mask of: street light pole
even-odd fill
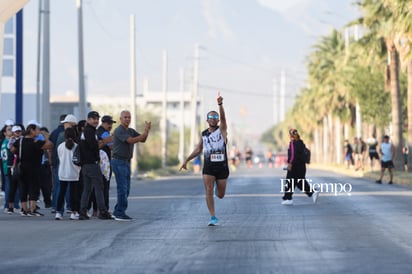
[[[78,20],[78,62],[79,88],[79,113],[78,117],[81,119],[85,119],[86,117],[86,96],[85,92],[84,73],[84,63],[83,40],[83,35],[82,4],[82,0],[77,0]]]
[[[51,127],[50,120],[50,103],[49,105],[50,99],[50,5],[50,0],[43,0],[43,14],[44,12],[43,21],[43,34],[42,32],[43,40],[43,51],[42,60],[43,58],[42,67],[43,65],[42,74],[42,101],[41,122],[43,126],[47,127]]]
[[[199,44],[196,44],[195,47],[194,65],[193,86],[192,94],[191,109],[192,107],[191,116],[192,114],[191,127],[190,146],[189,150],[191,150],[194,148],[197,136],[197,104],[198,88],[198,84],[199,62]]]
[[[134,129],[138,128],[137,127],[137,122],[138,116],[137,118],[136,101],[137,94],[136,81],[136,54],[135,21],[135,16],[133,13],[130,17],[130,88],[131,110],[130,108],[131,116],[131,122],[130,126]],[[133,156],[131,160],[131,173],[132,177],[137,177],[138,169],[138,159],[137,161],[138,153],[138,144],[135,144],[133,148]]]
[[[167,88],[168,68],[167,70],[168,63],[168,59],[167,52],[165,49],[163,52],[163,75],[162,88],[163,92],[162,109],[161,129],[162,141],[162,167],[165,168],[167,163]]]

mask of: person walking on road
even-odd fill
[[[380,178],[375,182],[382,185],[382,180],[384,175],[385,169],[388,169],[390,176],[390,181],[387,183],[392,184],[393,182],[393,171],[394,165],[393,163],[395,155],[395,146],[391,143],[389,141],[389,136],[385,135],[383,139],[383,141],[380,147],[381,161],[381,173]]]
[[[293,205],[292,195],[296,186],[303,192],[304,190],[308,197],[312,197],[315,204],[319,196],[319,192],[312,189],[305,178],[306,174],[305,145],[296,129],[289,129],[290,142],[288,152],[288,161],[286,180],[282,205]]]
[[[131,171],[130,162],[133,156],[133,145],[139,142],[145,143],[151,128],[151,122],[145,122],[145,127],[143,135],[137,132],[137,131],[129,127],[132,118],[130,111],[123,110],[120,115],[120,125],[115,130],[113,136],[113,141],[111,165],[116,180],[117,188],[117,203],[115,206],[113,214],[116,221],[130,221],[133,219],[125,213],[128,206],[128,198],[130,190]]]
[[[203,150],[204,152],[203,180],[206,194],[206,201],[210,216],[209,226],[214,226],[218,224],[218,220],[215,214],[214,193],[215,181],[216,183],[216,196],[221,199],[225,196],[227,181],[229,174],[229,168],[227,156],[227,123],[223,103],[223,96],[222,98],[218,92],[217,102],[219,109],[219,113],[215,111],[211,111],[207,113],[207,122],[209,127],[203,131],[199,142],[193,151],[185,160],[181,165],[180,170],[187,169],[187,163],[198,156]]]

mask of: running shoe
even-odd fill
[[[100,211],[99,215],[98,216],[99,219],[106,220],[112,219],[112,217],[110,213],[106,211]]]
[[[117,221],[127,221],[125,222],[130,221],[134,221],[132,220],[134,219],[129,216],[125,214],[124,216],[116,216],[113,218]]]
[[[55,216],[55,220],[62,220],[63,218],[61,213],[59,212],[57,212]]]
[[[30,213],[34,216],[38,216],[36,217],[44,216],[44,214],[38,211],[36,210],[38,209],[34,210],[34,211]]]
[[[212,216],[208,224],[208,226],[217,226],[218,224],[218,219],[214,216]]]
[[[23,216],[27,217],[31,217],[36,216],[30,211],[24,211],[24,215]]]
[[[11,215],[12,214],[14,213],[14,209],[12,208],[8,208],[7,214]]]
[[[281,204],[284,205],[290,206],[293,205],[293,200],[283,200]]]
[[[70,218],[72,220],[79,220],[79,214],[77,213],[71,213]]]
[[[79,212],[79,220],[89,220],[90,218],[87,214],[86,212]]]
[[[313,203],[316,204],[319,197],[319,193],[321,192],[317,191],[314,191],[312,195]]]

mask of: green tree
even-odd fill
[[[364,27],[377,39],[382,39],[385,41],[386,49],[388,52],[389,65],[388,69],[389,83],[389,87],[391,98],[391,112],[393,136],[392,140],[396,148],[395,166],[402,166],[402,151],[401,147],[402,143],[402,104],[399,81],[399,54],[395,44],[397,36],[396,32],[393,31],[396,24],[394,20],[394,12],[385,5],[382,1],[376,0],[364,0],[358,3],[363,12],[363,16],[359,21],[363,23]]]

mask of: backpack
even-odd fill
[[[310,164],[311,158],[311,152],[305,145],[304,150],[304,160],[306,164]]]
[[[74,150],[73,154],[72,159],[73,164],[77,166],[81,166],[82,165],[80,151],[80,145],[79,146],[78,144]]]

